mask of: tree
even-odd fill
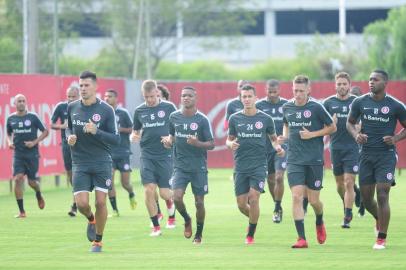
[[[145,11],[149,12],[150,24],[150,36],[147,31],[141,47],[146,51],[142,55],[143,77],[146,73],[145,69],[148,56],[151,57],[151,61],[152,73],[154,73],[162,59],[169,54],[175,51],[177,44],[176,36],[177,30],[176,24],[181,20],[183,23],[183,30],[186,37],[202,35],[217,37],[227,35],[230,37],[226,46],[233,45],[239,45],[236,39],[241,33],[243,29],[254,24],[253,14],[245,12],[241,12],[238,6],[245,1],[239,0],[232,0],[228,1],[220,0],[210,0],[206,1],[196,0],[181,0],[175,1],[157,0],[152,2],[150,8]],[[145,31],[145,27],[137,27],[139,24],[140,9],[142,0],[112,0],[107,3],[108,6],[104,24],[107,31],[111,31],[112,35],[112,45],[109,49],[115,51],[127,71],[123,76],[129,77],[133,74],[134,62],[137,46],[137,34],[139,34],[139,30]],[[208,44],[200,44],[206,46],[221,46],[213,41]],[[148,16],[143,16],[142,24],[148,25]],[[191,45],[191,43],[184,43],[185,47]]]
[[[378,21],[370,24],[364,29],[365,40],[368,47],[368,53],[371,65],[378,68],[382,68],[388,71],[392,79],[406,79],[406,26],[406,6],[401,6],[403,7],[393,9],[389,11],[387,19]]]

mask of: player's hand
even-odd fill
[[[287,139],[285,136],[281,135],[280,134],[277,138],[277,143],[280,144],[280,145],[285,143]]]
[[[303,126],[301,131],[299,131],[299,132],[301,139],[305,140],[313,138],[312,133],[312,132],[308,130],[304,127]]]
[[[138,143],[140,141],[141,137],[141,133],[133,133],[135,132],[131,133],[130,137],[130,141],[133,143]]]
[[[25,146],[28,148],[32,148],[37,144],[33,141],[24,141]]]
[[[285,156],[285,152],[283,148],[279,145],[278,144],[275,148],[276,152],[278,157],[282,157]]]
[[[170,136],[161,136],[161,142],[165,148],[166,148],[170,149],[172,146],[172,142]]]
[[[356,142],[359,144],[365,144],[367,141],[368,136],[366,134],[358,133],[356,137]]]
[[[86,133],[90,133],[94,135],[95,135],[97,131],[97,127],[96,124],[91,121],[91,119],[89,119],[88,123],[86,123],[83,129],[84,132]]]
[[[234,151],[235,151],[239,148],[240,144],[239,145],[238,140],[236,137],[232,142],[231,140],[231,145],[230,149]]]
[[[337,124],[338,121],[336,113],[334,113],[332,117],[334,123]]]
[[[396,143],[394,136],[384,136],[383,139],[384,142],[389,145],[395,145]]]
[[[75,135],[69,135],[67,139],[68,144],[71,146],[75,145],[75,144],[77,140],[77,136]]]
[[[191,145],[196,146],[197,146],[197,145],[199,141],[196,135],[189,135],[189,137],[188,137],[186,142]]]
[[[15,148],[15,147],[14,143],[10,142],[8,144],[8,148],[12,150],[16,149]]]

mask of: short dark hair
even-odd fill
[[[361,96],[362,94],[361,88],[358,86],[353,86],[350,91],[351,94],[357,96]]]
[[[308,76],[304,75],[298,75],[294,77],[293,82],[293,83],[298,84],[303,84],[310,85],[310,78],[309,80]]]
[[[158,88],[159,91],[160,89],[163,98],[167,100],[169,100],[170,96],[170,94],[169,90],[166,86],[162,84],[158,84],[157,88]]]
[[[279,87],[280,84],[278,80],[274,79],[269,79],[271,80],[268,80],[266,84],[267,84],[268,87]]]
[[[109,88],[111,89],[107,89],[106,92],[112,93],[116,98],[118,95],[118,93],[115,89]]]
[[[373,73],[376,73],[381,74],[381,75],[383,78],[385,82],[389,80],[389,76],[387,72],[381,69],[377,69],[373,70]]]
[[[250,84],[246,84],[241,87],[241,91],[250,91],[250,90],[254,92],[255,96],[256,94],[256,88]]]
[[[237,88],[241,90],[244,85],[245,85],[250,83],[246,80],[239,80],[237,84]]]
[[[95,73],[90,71],[83,71],[79,76],[80,79],[86,79],[90,78],[91,79],[95,82],[97,81],[97,77]]]
[[[185,86],[181,89],[184,90],[191,90],[195,92],[196,92],[196,89],[192,86]]]

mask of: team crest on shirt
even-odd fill
[[[24,125],[27,126],[31,126],[31,121],[28,119],[24,121]]]
[[[263,127],[263,123],[261,121],[257,121],[255,124],[256,129],[261,129]]]
[[[321,186],[321,181],[320,180],[316,180],[314,184],[316,186],[314,187],[318,187],[317,188]]]
[[[159,111],[157,115],[158,115],[159,118],[161,118],[165,117],[165,112],[161,110],[162,111]]]
[[[381,112],[384,114],[390,113],[389,112],[390,110],[388,106],[385,106],[381,108]]]
[[[353,170],[354,172],[358,172],[359,168],[356,164],[354,167],[353,165]]]
[[[111,179],[107,179],[105,183],[107,187],[110,187],[112,183]]]
[[[307,118],[311,117],[311,111],[309,110],[305,110],[303,113],[304,117]]]
[[[193,122],[193,123],[190,124],[190,129],[195,131],[196,130],[198,129],[198,124]]]
[[[279,107],[278,111],[280,112],[278,113],[283,113],[283,111],[282,107]]]
[[[102,117],[98,114],[94,114],[92,117],[92,120],[95,122],[99,122],[101,118]]]
[[[387,173],[387,175],[386,176],[388,180],[392,180],[393,178],[393,174],[391,173]]]

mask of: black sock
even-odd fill
[[[173,218],[171,219],[175,218],[175,213],[172,215],[168,217],[171,218]]]
[[[156,200],[158,214],[161,214],[161,211],[158,199],[157,202]]]
[[[101,242],[102,240],[102,235],[96,234],[95,242]]]
[[[109,197],[110,202],[113,209],[113,210],[118,211],[117,206],[116,197]]]
[[[378,216],[373,215],[374,219],[377,221],[378,220]]]
[[[307,212],[308,204],[308,198],[306,197],[307,198],[303,198],[303,209],[305,213]]]
[[[295,220],[295,225],[299,238],[301,238],[305,240],[306,240],[304,226],[304,221],[303,219],[301,220]]]
[[[76,203],[73,203],[72,207],[73,208],[71,209],[76,211],[77,210],[77,206]]]
[[[129,197],[130,199],[134,197],[135,197],[135,193],[133,192],[129,192]]]
[[[378,236],[377,238],[382,239],[386,239],[387,235],[388,234],[380,232],[379,231]]]
[[[321,214],[316,214],[316,225],[318,226],[323,224],[323,213]]]
[[[20,213],[24,213],[25,212],[23,204],[23,199],[17,199],[17,202]]]
[[[41,199],[41,192],[40,191],[36,191],[36,196],[37,200]]]
[[[247,236],[254,237],[254,236],[256,229],[257,224],[255,224],[249,223],[248,233]]]
[[[197,227],[195,236],[200,238],[202,237],[202,233],[204,225],[204,223],[197,222],[196,225],[197,223]]]
[[[87,218],[89,222],[93,222],[95,218],[94,217],[93,213],[90,213],[92,214],[88,217]]]
[[[345,208],[345,217],[348,218],[352,218],[353,214],[352,213],[352,209],[350,208]]]
[[[154,215],[156,216],[150,217],[150,218],[152,222],[154,227],[156,227],[160,226],[159,223],[158,219],[158,215]]]
[[[281,201],[275,201],[275,208],[274,212],[281,210],[282,210],[281,203]]]
[[[179,212],[184,219],[185,223],[189,223],[191,219],[189,215],[186,211],[186,210],[182,211],[179,211]]]

